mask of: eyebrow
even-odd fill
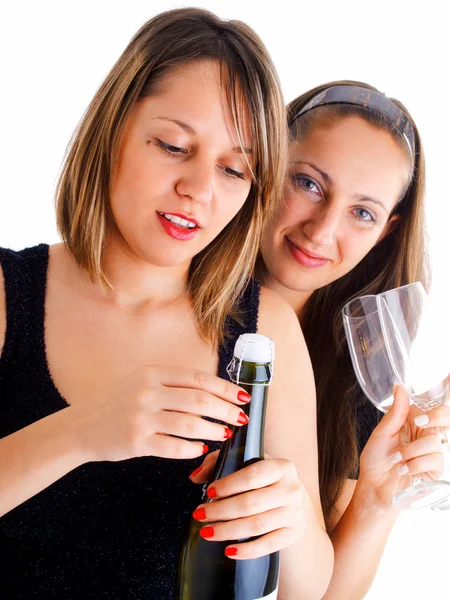
[[[326,183],[330,186],[334,184],[333,179],[325,172],[318,167],[313,163],[307,161],[297,160],[292,164],[304,164],[309,166],[320,174]],[[385,206],[381,201],[374,197],[363,194],[357,194],[352,197],[357,201],[362,202],[371,202],[382,207],[387,214],[388,212]]]
[[[319,173],[327,184],[328,185],[333,185],[333,181],[331,177],[314,164],[310,162],[306,161],[298,160],[299,161],[294,161],[294,164],[304,164],[309,166]]]
[[[356,201],[363,202],[371,202],[375,204],[380,206],[387,214],[389,212],[388,211],[384,204],[379,200],[376,198],[370,196],[357,194],[354,197]]]
[[[175,119],[163,116],[156,117],[152,117],[152,119],[158,119],[167,121],[175,123],[177,125],[187,132],[187,133],[195,135],[196,133],[192,127],[186,123],[177,119]],[[252,154],[252,149],[248,147],[242,147],[244,148],[238,147],[234,147],[231,151],[238,153]]]

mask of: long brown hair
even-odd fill
[[[287,132],[284,103],[277,74],[265,47],[253,30],[240,21],[223,21],[210,12],[202,9],[184,8],[165,12],[145,23],[132,39],[100,87],[79,124],[70,143],[57,187],[56,207],[58,228],[79,266],[87,272],[93,282],[109,285],[102,267],[103,255],[112,222],[109,200],[110,185],[125,123],[135,103],[152,94],[155,86],[170,69],[194,60],[216,60],[220,66],[222,85],[227,98],[231,117],[241,142],[244,118],[249,122],[253,159],[251,164],[253,179],[249,195],[244,205],[235,217],[211,243],[192,260],[189,275],[188,288],[199,331],[203,338],[213,343],[220,341],[227,313],[236,317],[234,305],[252,274],[262,228],[281,195],[287,152]]]
[[[346,104],[324,105],[305,113],[291,123],[291,139],[304,139],[314,127],[356,115],[375,127],[389,131],[411,159],[411,178],[405,193],[391,214],[401,214],[398,226],[375,246],[353,270],[341,278],[315,291],[308,300],[302,312],[301,323],[314,370],[317,393],[317,405],[320,491],[325,518],[329,521],[346,478],[356,475],[358,466],[358,436],[357,411],[362,406],[368,407],[368,401],[357,384],[346,343],[341,313],[343,306],[351,299],[360,295],[375,294],[416,281],[421,281],[428,290],[429,284],[429,271],[427,254],[424,209],[425,165],[421,141],[417,128],[406,109],[400,102],[391,98],[410,118],[415,134],[415,156],[412,157],[404,139],[392,123],[380,114],[362,107]],[[377,91],[367,84],[351,81],[341,81],[322,85],[293,100],[288,107],[288,119],[290,123],[300,109],[318,93],[333,85],[353,85]],[[363,412],[358,419],[364,431]]]

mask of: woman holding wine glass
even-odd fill
[[[302,326],[315,373],[318,408],[319,471],[322,505],[335,552],[335,568],[330,586],[324,598],[328,600],[358,600],[364,597],[374,577],[388,537],[399,513],[392,505],[393,495],[411,485],[413,475],[427,473],[430,478],[438,478],[442,471],[442,445],[433,427],[450,427],[450,408],[444,405],[425,414],[411,410],[407,394],[398,386],[394,405],[378,424],[380,414],[368,401],[357,382],[346,343],[341,311],[346,303],[356,296],[375,294],[420,280],[428,289],[428,266],[425,239],[424,210],[425,165],[421,139],[411,116],[400,102],[388,98],[366,83],[342,81],[321,85],[289,103],[288,118],[291,137],[289,168],[282,206],[264,232],[257,276],[265,285],[281,294],[295,310]],[[404,427],[407,422],[413,430],[415,416],[424,440],[405,445]]]
[[[289,173],[285,187],[284,204],[263,235],[259,273],[262,282],[285,297],[295,309],[303,328],[315,373],[318,401],[319,466],[322,503],[335,551],[335,571],[325,599],[361,599],[369,587],[398,512],[391,502],[398,485],[407,488],[413,475],[427,472],[432,479],[438,477],[443,467],[439,436],[431,434],[424,441],[403,445],[403,424],[414,417],[406,394],[398,388],[394,406],[375,428],[378,416],[358,386],[346,345],[341,310],[352,297],[383,292],[418,280],[428,287],[428,268],[425,238],[424,200],[425,170],[424,155],[419,133],[410,114],[400,102],[388,98],[367,84],[346,81],[323,85],[302,95],[289,104],[288,117],[291,136]],[[427,428],[450,425],[450,408],[442,406],[427,413],[428,425],[420,414],[417,421]],[[357,473],[357,455],[364,448]]]

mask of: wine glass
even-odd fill
[[[412,375],[411,356],[415,356],[411,351],[424,311],[418,309],[424,304],[421,294],[409,293],[410,302],[407,293],[403,293],[394,302],[395,294],[386,299],[379,295],[362,296],[351,301],[343,308],[344,326],[353,365],[360,386],[371,402],[381,411],[386,413],[392,405],[395,386],[399,384],[405,388],[412,403],[418,395],[411,388]],[[423,481],[419,479],[411,487],[394,496],[392,503],[398,508],[418,508],[439,502],[450,495],[450,483],[439,481]],[[428,401],[428,407],[433,399],[431,394],[419,394],[423,407]],[[397,307],[394,311],[395,320],[389,310],[388,305]],[[441,394],[438,399],[443,402],[446,394]],[[416,310],[408,309],[410,303]],[[410,337],[404,336],[407,331]]]
[[[449,394],[448,371],[448,358],[443,352],[432,352],[440,335],[439,324],[431,308],[428,297],[421,283],[416,282],[379,294],[377,300],[381,325],[392,367],[399,382],[407,392],[411,401],[424,412],[445,403]],[[450,483],[445,481],[426,481],[420,478],[415,478],[413,486],[399,493],[395,499],[395,505],[401,508],[414,508],[439,503],[450,496]],[[438,428],[438,434],[448,453],[448,441],[445,430]]]
[[[343,307],[344,326],[353,366],[359,383],[366,396],[381,412],[386,413],[394,402],[393,392],[398,380],[392,366],[385,341],[378,309],[377,299],[374,294],[355,298]]]

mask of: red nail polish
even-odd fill
[[[214,531],[213,527],[207,526],[202,528],[201,528],[199,532],[201,537],[206,538],[210,538],[214,536]]]
[[[203,444],[203,447],[202,454],[206,454],[209,450],[209,447],[205,444]]]
[[[206,519],[206,512],[204,508],[197,508],[193,513],[193,518],[196,520],[202,520]]]
[[[248,424],[249,420],[249,417],[243,412],[239,413],[238,422],[240,424]]]
[[[226,427],[225,426],[225,430],[224,439],[228,439],[232,437],[233,436],[233,432],[230,428]]]
[[[227,547],[225,550],[225,555],[228,557],[233,557],[237,555],[238,553],[238,548],[234,547]]]
[[[197,468],[188,476],[191,478],[196,475],[200,473],[203,469],[203,467],[201,466]]]
[[[239,401],[248,403],[251,399],[251,395],[246,392],[242,390],[243,391],[239,391],[238,396],[237,395]]]
[[[217,493],[214,487],[209,487],[207,491],[207,496],[212,499],[217,497]]]

